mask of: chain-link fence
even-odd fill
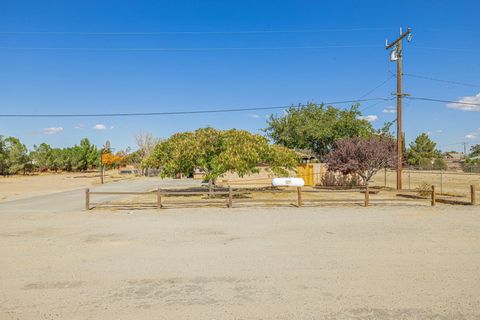
[[[403,171],[403,189],[417,189],[424,185],[434,185],[439,193],[449,193],[461,195],[469,194],[470,185],[475,185],[480,186],[480,173],[473,173],[453,171],[437,170],[421,170],[411,167],[406,167]],[[372,185],[381,186],[396,188],[396,171],[392,170],[382,170],[373,177]]]

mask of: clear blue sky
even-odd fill
[[[394,1],[159,1],[47,1],[4,0],[0,5],[0,113],[80,113],[147,112],[228,108],[281,106],[301,103],[346,100],[360,97],[389,77],[397,65],[389,61],[384,46],[385,38],[392,40],[398,36],[399,27],[411,27],[414,35],[412,43],[404,43],[404,72],[480,85],[480,42],[479,1],[402,1],[399,7]],[[134,147],[133,135],[143,129],[163,138],[175,132],[209,125],[219,128],[241,128],[257,132],[266,125],[266,116],[269,111],[204,115],[121,118],[62,118],[22,119],[0,118],[0,135],[19,137],[29,147],[44,141],[54,146],[70,146],[86,136],[99,146],[108,138],[116,148]],[[473,111],[450,108],[444,103],[405,101],[404,128],[408,141],[422,132],[430,132],[441,148],[462,150],[461,142],[480,143],[480,107]],[[404,76],[404,91],[416,96],[455,100],[465,97],[469,101],[480,102],[480,87],[438,82]],[[391,102],[361,104],[366,114],[377,116],[375,127],[395,118],[395,113],[383,112],[395,103]],[[240,48],[255,48],[255,50],[194,50],[150,51],[90,50],[94,48]],[[391,96],[396,82],[392,79],[366,98]],[[105,33],[180,32],[168,34],[97,34]],[[251,33],[247,31],[296,31],[309,30],[313,32],[281,32]],[[353,46],[342,48],[317,48],[326,46]],[[27,34],[21,32],[68,32]],[[78,48],[71,51],[59,48]]]

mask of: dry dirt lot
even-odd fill
[[[93,186],[100,184],[100,177],[98,172],[87,172],[85,173],[40,173],[32,175],[26,175],[0,176],[0,202],[20,199],[34,196],[38,196],[55,192],[64,191]],[[105,182],[117,181],[122,179],[131,178],[130,176],[120,176],[114,171],[106,172]]]
[[[50,212],[46,211],[0,212],[0,319],[480,319],[480,207],[440,205],[434,208],[410,206],[326,208],[219,208],[111,211],[107,210]]]
[[[437,192],[450,193],[460,195],[467,195],[470,189],[470,185],[476,185],[480,190],[480,174],[476,173],[468,173],[448,171],[449,172],[433,171],[419,171],[406,169],[403,172],[403,185],[404,189],[413,189],[417,188],[423,184],[435,185]],[[388,170],[386,173],[386,184],[385,181],[385,171],[381,170],[378,174],[373,177],[373,185],[379,186],[396,187],[396,172]]]

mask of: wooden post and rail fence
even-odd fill
[[[230,185],[227,192],[223,191],[218,192],[204,191],[162,191],[159,187],[156,191],[134,192],[104,191],[92,191],[88,188],[85,189],[85,210],[89,210],[92,209],[91,202],[91,195],[147,195],[156,194],[156,209],[163,209],[162,196],[170,196],[174,195],[178,196],[207,195],[210,197],[214,195],[228,195],[228,200],[226,206],[229,208],[233,208],[233,199],[235,194],[243,194],[247,192],[243,191],[236,191],[235,193]],[[298,187],[297,190],[297,206],[301,207],[303,203],[302,196],[302,188]]]
[[[164,196],[183,196],[206,195],[211,195],[210,190],[200,191],[164,191],[159,188],[153,191],[141,192],[96,191],[91,191],[87,188],[85,191],[85,210],[89,210],[92,208],[91,201],[91,195],[149,195],[156,194],[156,200],[155,205],[157,209],[162,209],[164,206],[162,202]],[[234,200],[234,196],[249,193],[249,191],[233,191],[232,187],[229,184],[228,191],[221,191],[213,192],[213,195],[218,196],[226,196],[226,202],[221,202],[229,208],[233,208]],[[330,189],[324,189],[305,191],[300,187],[297,187],[297,197],[296,206],[301,208],[304,204],[303,195],[305,193],[334,192],[351,192],[355,191],[354,189],[350,190]],[[370,205],[370,195],[372,192],[370,187],[367,186],[359,191],[364,190],[364,206],[367,207]],[[436,187],[432,184],[430,194],[430,202],[431,206],[435,206],[437,201]],[[475,185],[470,185],[470,205],[476,205],[476,189]],[[336,199],[334,200],[324,199],[320,202],[328,203],[332,201],[340,201],[347,202],[347,200],[356,201],[351,199]],[[280,190],[276,191],[261,191],[259,192],[272,193],[284,192]],[[402,190],[402,192],[419,192],[414,190]],[[291,201],[289,200],[270,200],[273,201]],[[390,199],[381,199],[381,200],[386,201]]]

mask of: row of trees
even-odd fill
[[[395,165],[395,144],[389,131],[391,123],[376,132],[372,125],[362,117],[357,104],[346,110],[342,110],[329,106],[310,104],[304,107],[290,107],[283,116],[271,116],[268,121],[267,135],[276,143],[272,145],[266,137],[235,129],[222,131],[211,128],[205,128],[190,132],[176,133],[166,140],[159,142],[144,162],[144,166],[162,168],[161,175],[172,177],[182,174],[190,177],[197,169],[205,173],[206,179],[213,182],[227,172],[235,172],[241,176],[257,172],[259,163],[267,164],[275,175],[287,175],[298,165],[298,155],[293,149],[309,150],[315,154],[318,159],[329,162],[329,169],[347,174],[355,173],[362,177],[365,183],[381,168]]]
[[[303,107],[291,107],[281,116],[272,115],[267,122],[266,134],[274,142],[273,146],[266,137],[240,130],[216,130],[212,128],[205,128],[190,132],[178,133],[163,141],[155,138],[150,134],[141,133],[136,135],[138,151],[113,154],[108,151],[103,154],[103,164],[109,167],[131,164],[144,168],[162,168],[162,176],[192,175],[196,169],[206,173],[206,178],[213,181],[227,172],[236,172],[241,176],[257,172],[257,166],[261,163],[268,164],[275,174],[286,174],[297,166],[297,155],[293,150],[309,150],[321,161],[328,162],[331,169],[345,173],[357,172],[366,182],[381,168],[394,166],[396,162],[395,143],[390,128],[393,123],[387,123],[381,130],[375,130],[371,124],[363,118],[357,104],[345,110],[319,104],[310,103]],[[101,151],[84,138],[78,145],[68,148],[51,148],[48,144],[42,143],[31,152],[17,139],[11,137],[4,139],[0,136],[0,174],[11,174],[34,169],[41,170],[82,171],[98,167]],[[422,134],[405,150],[406,162],[411,165],[428,169],[445,169],[445,163],[435,144],[427,134]],[[480,146],[472,148],[472,158],[480,154]]]
[[[26,146],[20,142],[19,138],[11,137],[4,138],[0,135],[0,174],[3,175],[20,173],[24,173],[35,170],[42,171],[83,171],[98,167],[100,163],[100,150],[86,138],[82,139],[79,145],[67,148],[51,148],[48,144],[44,143],[34,147],[32,151],[29,152]]]
[[[335,149],[336,142],[351,138],[368,138],[380,135],[394,139],[390,130],[392,123],[386,123],[382,129],[376,131],[371,124],[363,118],[357,104],[345,110],[319,104],[310,103],[303,107],[290,107],[283,116],[273,115],[268,119],[268,125],[264,132],[276,143],[294,149],[304,149],[312,151],[320,161],[327,161],[328,154]],[[405,159],[402,160],[407,164],[422,169],[438,170],[446,169],[446,164],[442,153],[431,139],[427,133],[421,133],[404,151]],[[480,144],[471,148],[470,159],[480,155]]]
[[[30,155],[34,167],[41,171],[51,170],[52,171],[83,171],[95,168],[99,166],[100,150],[86,138],[81,140],[79,145],[67,148],[51,148],[48,144],[44,143],[37,146],[35,145],[33,150]]]

